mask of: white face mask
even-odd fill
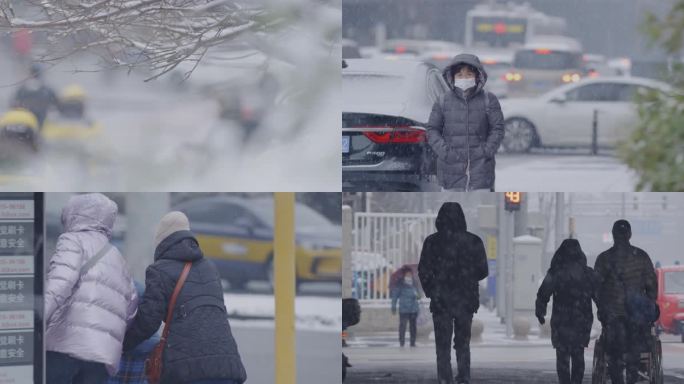
[[[405,283],[409,285],[412,285],[413,281],[413,279],[409,277],[405,277],[404,280]]]
[[[455,79],[454,82],[454,87],[459,88],[464,91],[475,86],[476,84],[475,79],[473,78],[468,78],[464,79]]]

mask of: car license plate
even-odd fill
[[[342,153],[344,154],[349,153],[350,149],[350,137],[348,136],[342,136]]]

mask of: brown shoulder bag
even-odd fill
[[[159,384],[161,379],[162,367],[162,360],[163,352],[165,348],[171,320],[172,320],[173,310],[175,306],[176,300],[189,273],[192,263],[190,262],[186,262],[172,295],[167,312],[167,314],[160,342],[156,345],[149,357],[145,361],[145,374],[149,383],[152,384]]]

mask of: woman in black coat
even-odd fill
[[[246,373],[239,354],[237,345],[232,335],[223,298],[223,292],[218,273],[212,262],[204,258],[197,241],[190,230],[187,217],[182,212],[171,212],[162,218],[155,237],[155,262],[146,269],[146,287],[135,318],[125,337],[124,350],[131,350],[155,333],[166,316],[170,299],[185,263],[192,262],[191,269],[176,301],[167,342],[163,355],[162,383],[205,383],[242,384],[246,379]]]
[[[553,294],[553,307],[551,320],[552,338],[552,343],[557,355],[557,373],[561,384],[581,383],[584,373],[584,348],[588,346],[593,319],[592,300],[596,301],[596,295],[597,279],[593,270],[587,266],[587,261],[578,241],[574,239],[565,239],[554,255],[550,267],[544,280],[537,293],[536,308],[536,316],[542,325],[545,321],[546,309],[549,299]],[[569,370],[570,358],[572,362],[572,374]]]

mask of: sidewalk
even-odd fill
[[[340,299],[333,297],[304,296],[295,298],[295,313],[296,329],[300,330],[330,332],[341,332],[342,326],[342,317]],[[275,300],[272,295],[264,294],[239,294],[225,293],[224,300],[232,326],[247,327],[274,328]]]
[[[540,337],[538,325],[535,320],[531,320],[531,327],[530,332],[527,338],[521,340],[507,337],[505,324],[502,324],[496,315],[496,311],[489,311],[486,307],[481,307],[473,318],[482,321],[484,328],[481,341],[473,340],[471,343],[471,348],[499,346],[547,346],[551,349],[551,341],[550,337]],[[354,335],[353,326],[350,330],[351,337],[348,341],[349,347],[389,347],[398,346],[398,336],[397,332],[379,332],[372,334]],[[434,348],[434,332],[430,332],[429,340],[417,340],[417,347],[429,347]],[[396,319],[398,329],[398,316]]]

